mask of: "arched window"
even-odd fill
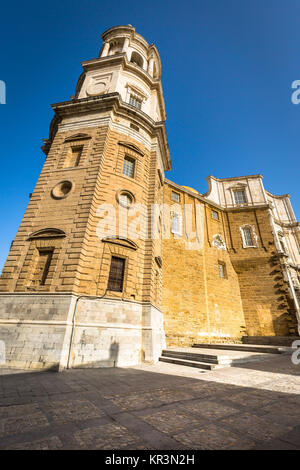
[[[120,41],[116,40],[110,42],[109,52],[108,54],[109,56],[114,55],[120,53],[121,53],[122,49],[122,43]]]
[[[144,61],[141,55],[134,51],[133,51],[131,55],[131,60],[129,61],[140,67],[143,68],[143,65]]]

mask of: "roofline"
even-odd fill
[[[209,175],[206,179],[206,180],[211,179],[213,179],[217,181],[226,181],[244,179],[255,178],[259,178],[263,179],[264,177],[264,176],[260,174],[256,174],[254,175],[248,175],[232,177],[224,178],[219,178],[212,176],[214,175]]]

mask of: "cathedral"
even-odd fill
[[[213,176],[207,178],[208,190],[205,194],[167,179],[166,174],[172,168],[165,125],[166,115],[161,79],[161,61],[156,45],[149,45],[132,25],[111,27],[102,34],[103,44],[98,57],[83,62],[75,93],[70,100],[53,104],[54,116],[42,149],[47,157],[0,277],[0,341],[5,351],[6,367],[61,370],[73,367],[96,367],[131,366],[144,362],[157,362],[164,348],[172,346],[188,347],[196,343],[239,343],[245,337],[292,337],[300,335],[300,230],[288,195],[274,195],[266,190],[260,174],[219,179]]]

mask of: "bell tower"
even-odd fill
[[[54,116],[50,126],[49,138],[44,140],[43,150],[46,155],[46,160],[4,267],[0,280],[0,339],[6,343],[6,366],[36,368],[90,366],[134,365],[142,361],[156,361],[164,345],[164,336],[161,309],[161,235],[152,236],[151,213],[154,205],[163,202],[164,172],[171,169],[171,165],[165,126],[166,115],[161,82],[161,61],[156,47],[147,43],[130,25],[111,28],[102,34],[103,44],[98,58],[82,62],[83,71],[77,83],[75,95],[68,101],[53,104]]]

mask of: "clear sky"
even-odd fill
[[[100,33],[115,25],[130,24],[150,43],[155,43],[162,58],[162,79],[167,111],[167,129],[173,168],[166,176],[179,184],[191,186],[203,193],[207,190],[206,177],[211,174],[218,178],[263,173],[265,188],[275,194],[289,193],[296,214],[300,219],[299,174],[300,106],[291,103],[292,81],[300,79],[300,0],[153,0],[146,2],[139,0],[61,0],[17,1],[1,3],[1,47],[0,80],[5,81],[7,89],[7,104],[0,106],[0,124],[1,182],[0,205],[2,216],[0,236],[0,271],[8,253],[9,247],[15,235],[44,162],[44,155],[40,149],[42,138],[46,138],[52,116],[51,103],[67,100],[74,93],[77,80],[81,72],[81,61],[97,57],[101,46]]]

